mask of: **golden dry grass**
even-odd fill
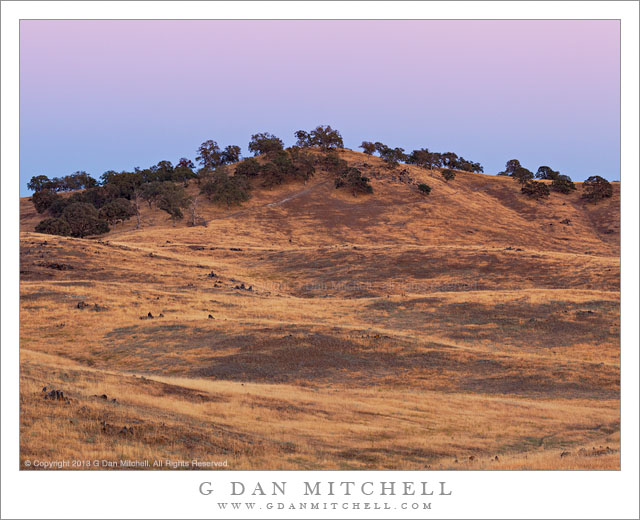
[[[463,173],[450,183],[412,166],[405,166],[411,176],[434,186],[430,197],[423,197],[373,157],[345,150],[343,157],[372,176],[375,195],[357,198],[333,189],[329,175],[319,172],[312,181],[258,192],[245,206],[228,210],[202,204],[208,227],[171,226],[161,211],[145,209],[140,231],[130,222],[98,239],[73,239],[32,233],[39,217],[25,198],[21,202],[21,461],[74,459],[227,460],[229,469],[611,469],[620,468],[619,413],[619,185],[614,185],[614,197],[594,206],[584,203],[577,194],[553,196],[543,203],[524,199],[512,179]],[[43,400],[42,386],[64,390],[71,403]],[[253,290],[235,289],[241,282]]]

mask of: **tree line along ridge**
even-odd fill
[[[295,180],[307,182],[319,167],[333,176],[335,188],[345,190],[356,196],[374,193],[369,178],[359,169],[349,165],[337,152],[345,146],[339,131],[327,126],[319,126],[310,131],[300,130],[295,132],[296,144],[286,148],[283,139],[266,132],[252,135],[248,147],[253,156],[241,159],[241,147],[232,144],[222,149],[215,140],[207,140],[198,147],[196,159],[199,168],[188,158],[181,158],[175,166],[169,161],[164,160],[149,168],[118,172],[110,170],[102,174],[99,181],[82,170],[60,178],[52,178],[42,175],[32,177],[27,186],[33,193],[31,200],[37,212],[47,216],[34,228],[38,232],[66,236],[81,237],[106,233],[114,226],[134,217],[140,228],[140,207],[144,204],[165,211],[174,224],[188,215],[187,225],[206,225],[206,221],[197,213],[200,197],[227,208],[239,205],[250,199],[252,190],[267,189]],[[483,167],[452,152],[439,153],[423,148],[408,153],[402,148],[392,148],[380,142],[363,141],[360,147],[366,155],[379,155],[389,170],[394,170],[401,163],[416,165],[434,174],[437,169],[446,182],[455,180],[457,171],[483,173]],[[548,198],[551,191],[566,195],[576,190],[576,186],[567,175],[563,175],[547,166],[540,166],[535,174],[522,166],[518,160],[512,158],[498,175],[510,176],[520,184],[522,195],[538,200]],[[613,194],[611,184],[601,176],[592,176],[582,184],[582,198],[594,203]],[[420,195],[429,195],[433,189],[427,183],[420,183],[415,187]],[[199,188],[197,196],[189,196],[186,189],[191,182],[196,182]],[[75,192],[68,196],[61,196],[60,192]]]

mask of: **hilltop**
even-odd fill
[[[373,195],[355,197],[346,192],[334,188],[332,175],[320,169],[308,182],[292,182],[269,189],[255,190],[251,199],[238,208],[220,208],[202,199],[199,208],[201,215],[210,223],[207,232],[231,222],[239,237],[249,241],[251,234],[265,232],[274,244],[285,243],[290,239],[298,245],[334,244],[342,240],[364,243],[409,243],[427,245],[461,245],[465,244],[530,246],[538,249],[572,253],[588,251],[617,255],[619,244],[619,221],[620,185],[613,182],[614,196],[597,204],[589,203],[580,198],[580,182],[576,192],[566,195],[554,193],[545,201],[532,200],[520,194],[520,186],[512,178],[458,171],[455,179],[446,183],[438,168],[431,172],[415,165],[401,164],[391,170],[381,158],[349,150],[340,150],[339,156],[368,176],[374,189]],[[145,204],[141,207],[143,230],[136,232],[133,219],[115,227],[108,236],[124,237],[133,234],[141,237],[156,230],[173,227],[168,215],[156,209],[151,211]],[[21,231],[32,231],[43,217],[37,213],[27,196],[21,199]],[[421,195],[415,186],[422,182],[428,183],[434,189],[429,196]],[[192,181],[187,191],[193,195],[197,194],[198,186]],[[202,230],[184,229],[185,235],[198,235]],[[187,228],[186,223],[180,222],[179,229]]]
[[[447,183],[438,172],[403,163],[391,171],[381,158],[341,149],[338,155],[369,178],[374,193],[356,196],[334,187],[333,176],[319,168],[311,179],[258,190],[241,207],[220,207],[203,200],[198,209],[207,226],[174,225],[165,212],[142,205],[140,230],[133,219],[117,225],[106,235],[82,239],[33,233],[41,218],[27,198],[21,199],[21,460],[37,457],[137,458],[228,459],[230,469],[525,469],[610,469],[619,468],[619,382],[620,184],[613,183],[613,196],[594,204],[580,198],[581,190],[536,201],[524,196],[514,179],[460,171]],[[42,399],[41,387],[63,389],[69,405]],[[427,197],[416,189],[420,182],[432,186]],[[195,196],[199,187],[191,181],[186,191]]]

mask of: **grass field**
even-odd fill
[[[259,191],[242,207],[227,209],[201,204],[207,227],[172,226],[165,213],[145,207],[139,231],[132,220],[95,239],[77,239],[33,233],[40,218],[27,198],[21,200],[21,460],[183,460],[226,461],[226,469],[612,469],[620,468],[619,216],[620,186],[614,183],[614,196],[595,205],[583,202],[579,192],[538,202],[523,197],[513,179],[461,172],[451,183],[414,166],[400,165],[406,174],[388,170],[378,158],[343,150],[342,157],[371,176],[375,194],[356,198],[334,188],[329,175],[319,171],[311,181]],[[42,388],[62,390],[68,401],[44,399]],[[419,194],[413,183],[425,181],[434,188],[428,198]]]

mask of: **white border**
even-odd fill
[[[2,518],[216,518],[223,514],[214,507],[215,498],[198,495],[199,482],[212,480],[214,488],[221,489],[231,480],[288,480],[291,487],[296,480],[447,481],[453,490],[453,497],[434,497],[432,510],[406,517],[475,518],[639,518],[638,507],[638,141],[638,62],[638,2],[483,2],[465,2],[119,2],[2,2],[2,180],[2,338],[2,449],[1,454]],[[114,472],[18,472],[18,196],[19,191],[18,28],[19,18],[306,18],[461,18],[469,18],[584,18],[622,20],[622,221],[622,346],[622,470],[618,472],[235,472],[126,473]],[[390,512],[321,511],[310,517],[387,518]],[[297,518],[300,511],[259,510],[262,518]],[[234,517],[246,517],[246,510]],[[399,509],[391,514],[401,518]]]

